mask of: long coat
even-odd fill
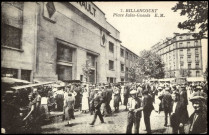
[[[165,93],[162,99],[162,107],[164,111],[166,111],[171,112],[171,108],[172,98],[170,93],[166,93],[166,95]]]
[[[64,99],[64,112],[65,120],[70,120],[73,116],[74,100],[75,99],[71,96],[72,97],[68,96]]]
[[[119,91],[120,90],[116,89],[114,91],[114,107],[119,107],[119,102],[121,101]]]
[[[185,110],[184,104],[182,102],[178,101],[176,107],[176,109],[175,110],[171,110],[175,113],[173,114],[172,114],[170,118],[172,128],[173,127],[178,127],[180,123],[184,123],[183,124],[187,123],[188,119],[188,112],[189,111]],[[172,102],[171,107],[173,107],[174,102]]]
[[[142,110],[145,112],[149,112],[153,110],[154,108],[153,104],[153,100],[151,96],[149,95],[145,95],[142,102],[142,105],[144,109]]]

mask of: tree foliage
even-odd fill
[[[143,50],[142,52],[141,50],[139,57],[132,67],[128,70],[133,74],[135,74],[135,77],[140,76],[147,78],[157,78],[155,79],[163,78],[165,74],[164,71],[164,64],[162,62],[160,55],[159,55],[155,53],[150,50]]]
[[[187,15],[188,19],[183,22],[181,22],[178,24],[178,28],[183,29],[187,29],[193,32],[197,29],[195,28],[199,28],[198,33],[193,35],[194,37],[199,38],[203,38],[206,34],[208,30],[208,1],[179,1],[172,9],[174,12],[179,11],[181,16]]]
[[[88,82],[89,77],[91,74],[91,70],[92,72],[91,68],[91,64],[89,60],[88,61],[87,59],[86,64],[82,65],[82,68],[84,77],[87,81]]]

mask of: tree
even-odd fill
[[[175,12],[179,10],[180,10],[180,15],[182,16],[187,15],[188,19],[183,22],[181,22],[178,24],[178,28],[183,29],[187,29],[193,32],[197,29],[195,28],[199,28],[198,33],[194,34],[193,36],[200,39],[204,37],[206,34],[208,30],[208,2],[206,1],[179,1],[173,8],[172,6],[172,10]]]
[[[134,76],[136,79],[140,76],[144,78],[144,79],[153,78],[159,79],[160,78],[164,78],[165,73],[164,70],[164,64],[162,62],[160,55],[156,54],[157,53],[150,51],[152,50],[143,50],[142,52],[141,50],[139,57],[136,61],[134,65],[130,68],[129,72],[130,72],[135,75]]]
[[[89,81],[89,77],[91,74],[91,70],[92,72],[91,68],[91,64],[89,60],[88,61],[87,59],[86,64],[82,65],[83,74],[85,79],[86,79],[87,83]]]

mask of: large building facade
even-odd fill
[[[68,80],[76,80],[87,81],[94,83],[119,82],[128,80],[125,75],[127,64],[133,58],[127,59],[125,53],[128,49],[121,45],[120,36],[120,32],[107,22],[104,14],[93,2],[4,2],[2,5],[2,29],[1,33],[2,37],[1,49],[2,75],[12,74],[16,78],[32,81],[45,81]],[[87,78],[83,70],[86,66],[88,62],[91,72]],[[129,50],[131,57],[136,58],[138,56]],[[123,49],[123,55],[121,54]]]
[[[167,39],[162,41],[164,42],[160,42],[153,46],[152,45],[152,50],[158,53],[161,57],[164,63],[165,67],[165,78],[185,77],[201,77],[203,76],[202,59],[202,49],[201,40],[197,39],[195,39],[192,35],[192,33],[185,33],[181,34],[177,33],[174,33],[174,37],[170,38],[165,38]]]

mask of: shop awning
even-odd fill
[[[200,81],[204,81],[204,78],[202,77],[188,77],[187,80],[189,82],[195,82]]]

